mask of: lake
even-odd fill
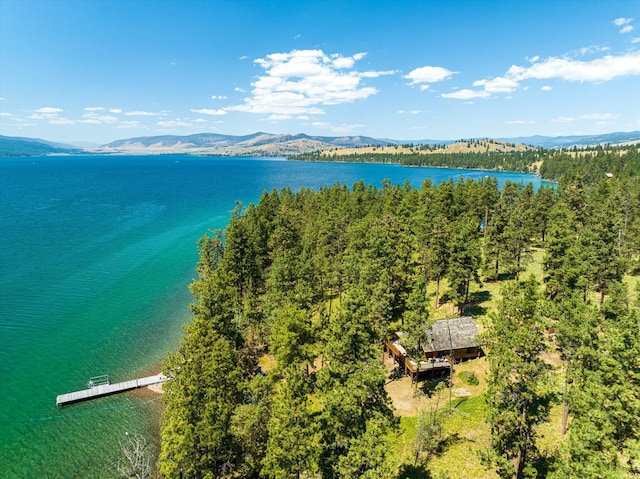
[[[496,176],[501,186],[506,180],[543,183],[534,175],[370,164],[289,162],[280,159],[214,158],[183,156],[68,156],[61,157],[0,158],[0,389],[0,478],[31,478],[118,477],[116,466],[121,453],[119,445],[127,433],[141,433],[157,448],[158,425],[162,406],[157,396],[142,390],[61,408],[55,406],[56,395],[84,388],[89,377],[108,373],[113,382],[155,373],[167,352],[177,348],[183,325],[190,320],[188,284],[194,279],[198,239],[209,229],[224,228],[237,199],[246,204],[257,201],[264,190],[289,186],[294,191],[302,187],[316,188],[340,182],[350,186],[360,180],[379,186],[386,177],[395,185],[407,180],[418,188],[427,177],[437,184],[450,178]]]

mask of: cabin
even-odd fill
[[[466,359],[476,358],[482,355],[481,343],[479,339],[479,332],[471,316],[467,316],[436,321],[426,332],[429,340],[426,344],[420,344],[421,350],[412,351],[413,356],[408,353],[406,349],[401,343],[404,332],[396,332],[393,338],[386,341],[384,345],[384,351],[397,362],[405,375],[409,375],[413,381],[418,381],[419,377],[432,376],[445,372],[450,372],[453,364]]]
[[[436,321],[431,328],[427,328],[427,336],[430,340],[425,344],[421,344],[426,358],[440,358],[445,357],[453,363],[463,360],[480,357],[482,354],[481,343],[479,339],[479,331],[471,316],[465,316],[463,317],[453,318]]]

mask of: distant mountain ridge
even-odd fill
[[[222,156],[287,156],[341,148],[358,148],[368,146],[382,146],[412,144],[417,145],[450,145],[457,140],[401,140],[379,139],[363,136],[314,136],[303,134],[273,134],[262,132],[246,135],[228,135],[213,133],[202,133],[182,136],[170,135],[139,137],[119,140],[94,148],[83,148],[32,138],[0,136],[0,156],[31,156],[57,154],[95,153],[100,154],[191,154]],[[535,136],[512,138],[495,138],[506,143],[521,144],[547,148],[565,148],[605,144],[613,145],[635,143],[640,143],[640,130],[631,132],[619,132],[596,135],[550,137],[546,136]],[[471,137],[470,141],[479,140]]]
[[[411,144],[449,145],[459,140],[436,140],[430,139],[409,141],[405,140],[382,139],[360,136],[343,136],[339,137],[281,134],[273,134],[258,132],[250,135],[238,136],[206,133],[183,136],[158,136],[134,138],[112,142],[97,149],[104,152],[117,150],[123,152],[134,150],[139,151],[146,149],[171,151],[169,150],[214,150],[207,153],[220,154],[289,155],[333,148],[354,148],[368,146],[381,146]],[[565,148],[575,146],[591,146],[601,144],[623,144],[640,142],[640,131],[619,132],[596,135],[584,135],[549,137],[551,136],[535,136],[511,138],[495,138],[503,142],[528,145],[546,148]],[[478,140],[481,138],[472,138],[469,140]]]
[[[636,143],[640,143],[640,131],[634,131],[630,132],[618,132],[594,135],[555,136],[557,137],[542,136],[538,135],[536,136],[512,138],[499,138],[499,140],[530,145],[546,148],[564,148],[576,146],[593,146],[607,144],[616,145]]]
[[[182,136],[171,135],[133,138],[115,141],[95,149],[96,152],[128,153],[164,153],[179,152],[224,155],[247,155],[272,156],[297,154],[316,150],[334,147],[353,147],[369,145],[383,146],[390,143],[385,140],[379,140],[374,138],[357,136],[330,137],[301,134],[273,134],[262,132],[258,132],[253,134],[240,136],[205,133]]]

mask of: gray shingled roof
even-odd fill
[[[479,332],[471,316],[469,316],[436,321],[431,328],[427,328],[427,333],[431,338],[431,342],[423,346],[425,353],[442,352],[447,352],[451,349],[461,349],[474,347],[480,345],[477,337]]]

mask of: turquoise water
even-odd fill
[[[185,156],[105,157],[75,157],[0,158],[0,478],[32,478],[117,477],[116,464],[119,457],[119,443],[127,433],[142,432],[156,447],[161,401],[143,390],[57,409],[55,395],[84,388],[88,377],[108,373],[114,382],[158,372],[158,365],[168,350],[176,350],[183,324],[189,321],[190,284],[197,259],[196,240],[210,228],[223,228],[236,201],[257,202],[263,190],[288,186],[295,190],[303,186],[314,188],[339,181],[350,185],[360,180],[380,186],[385,177],[398,184],[407,179],[416,187],[427,177],[436,183],[451,177],[481,178],[488,172],[423,168],[405,168],[393,165],[306,163],[259,159],[203,158]],[[496,173],[500,182],[525,180],[540,184],[540,180],[528,174]]]

